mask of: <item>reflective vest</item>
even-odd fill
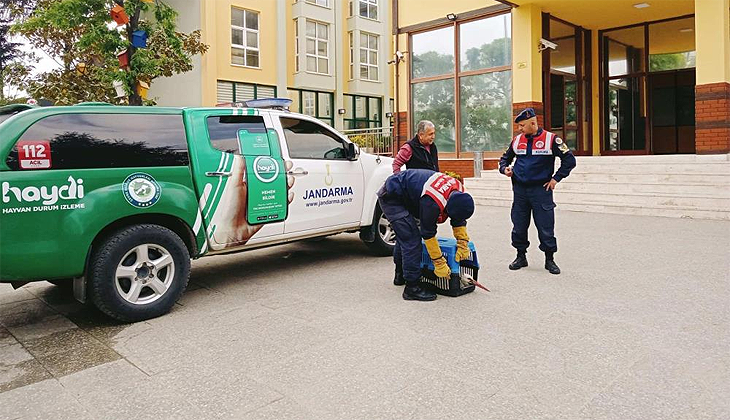
[[[552,143],[555,136],[553,133],[543,130],[540,135],[533,137],[532,151],[532,155],[552,155]],[[514,138],[512,144],[512,148],[516,155],[527,155],[527,138],[524,134],[520,134]]]
[[[440,214],[437,223],[442,223],[446,221],[448,217],[445,211],[447,201],[452,192],[457,191],[464,192],[464,187],[458,180],[450,176],[437,172],[432,175],[424,184],[421,196],[429,196],[436,202],[440,210]]]

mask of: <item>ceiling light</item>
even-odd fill
[[[632,6],[638,9],[647,8],[651,6],[647,3],[637,3],[639,4],[635,4]]]
[[[683,28],[678,31],[684,33],[692,32],[693,30],[693,28]]]

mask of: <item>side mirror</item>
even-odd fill
[[[348,143],[347,146],[347,155],[349,160],[357,160],[359,157],[360,152],[359,149],[356,144],[352,143]]]

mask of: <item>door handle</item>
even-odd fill
[[[298,176],[303,176],[308,174],[308,171],[305,170],[301,168],[295,168],[297,169],[287,171],[287,175]]]
[[[208,171],[210,172],[205,172],[205,175],[211,177],[228,177],[232,175],[232,172],[212,171]]]

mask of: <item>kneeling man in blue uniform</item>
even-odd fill
[[[421,274],[422,237],[435,268],[434,272],[439,277],[449,277],[451,272],[446,260],[442,254],[436,236],[438,224],[450,219],[453,233],[457,241],[456,261],[468,258],[470,253],[468,246],[469,239],[466,229],[466,220],[474,213],[474,201],[458,180],[445,174],[425,169],[410,169],[390,176],[377,193],[380,207],[396,233],[396,243],[394,251],[395,274],[394,285],[406,285],[402,295],[405,300],[430,301],[436,299],[436,295],[418,286]],[[416,217],[420,222],[420,229],[416,222]]]
[[[576,160],[564,141],[554,134],[539,127],[534,109],[526,107],[515,119],[520,131],[500,159],[499,172],[511,178],[514,196],[511,211],[513,227],[511,238],[513,247],[517,249],[517,258],[508,266],[512,271],[528,266],[526,252],[530,244],[528,240],[528,230],[531,214],[537,228],[540,244],[539,248],[545,253],[545,269],[554,274],[560,274],[560,270],[554,260],[554,254],[557,250],[557,244],[554,232],[554,207],[553,192],[558,182],[567,177],[576,165]],[[561,159],[561,164],[557,172],[553,174],[556,155]],[[516,157],[514,167],[509,166]]]

